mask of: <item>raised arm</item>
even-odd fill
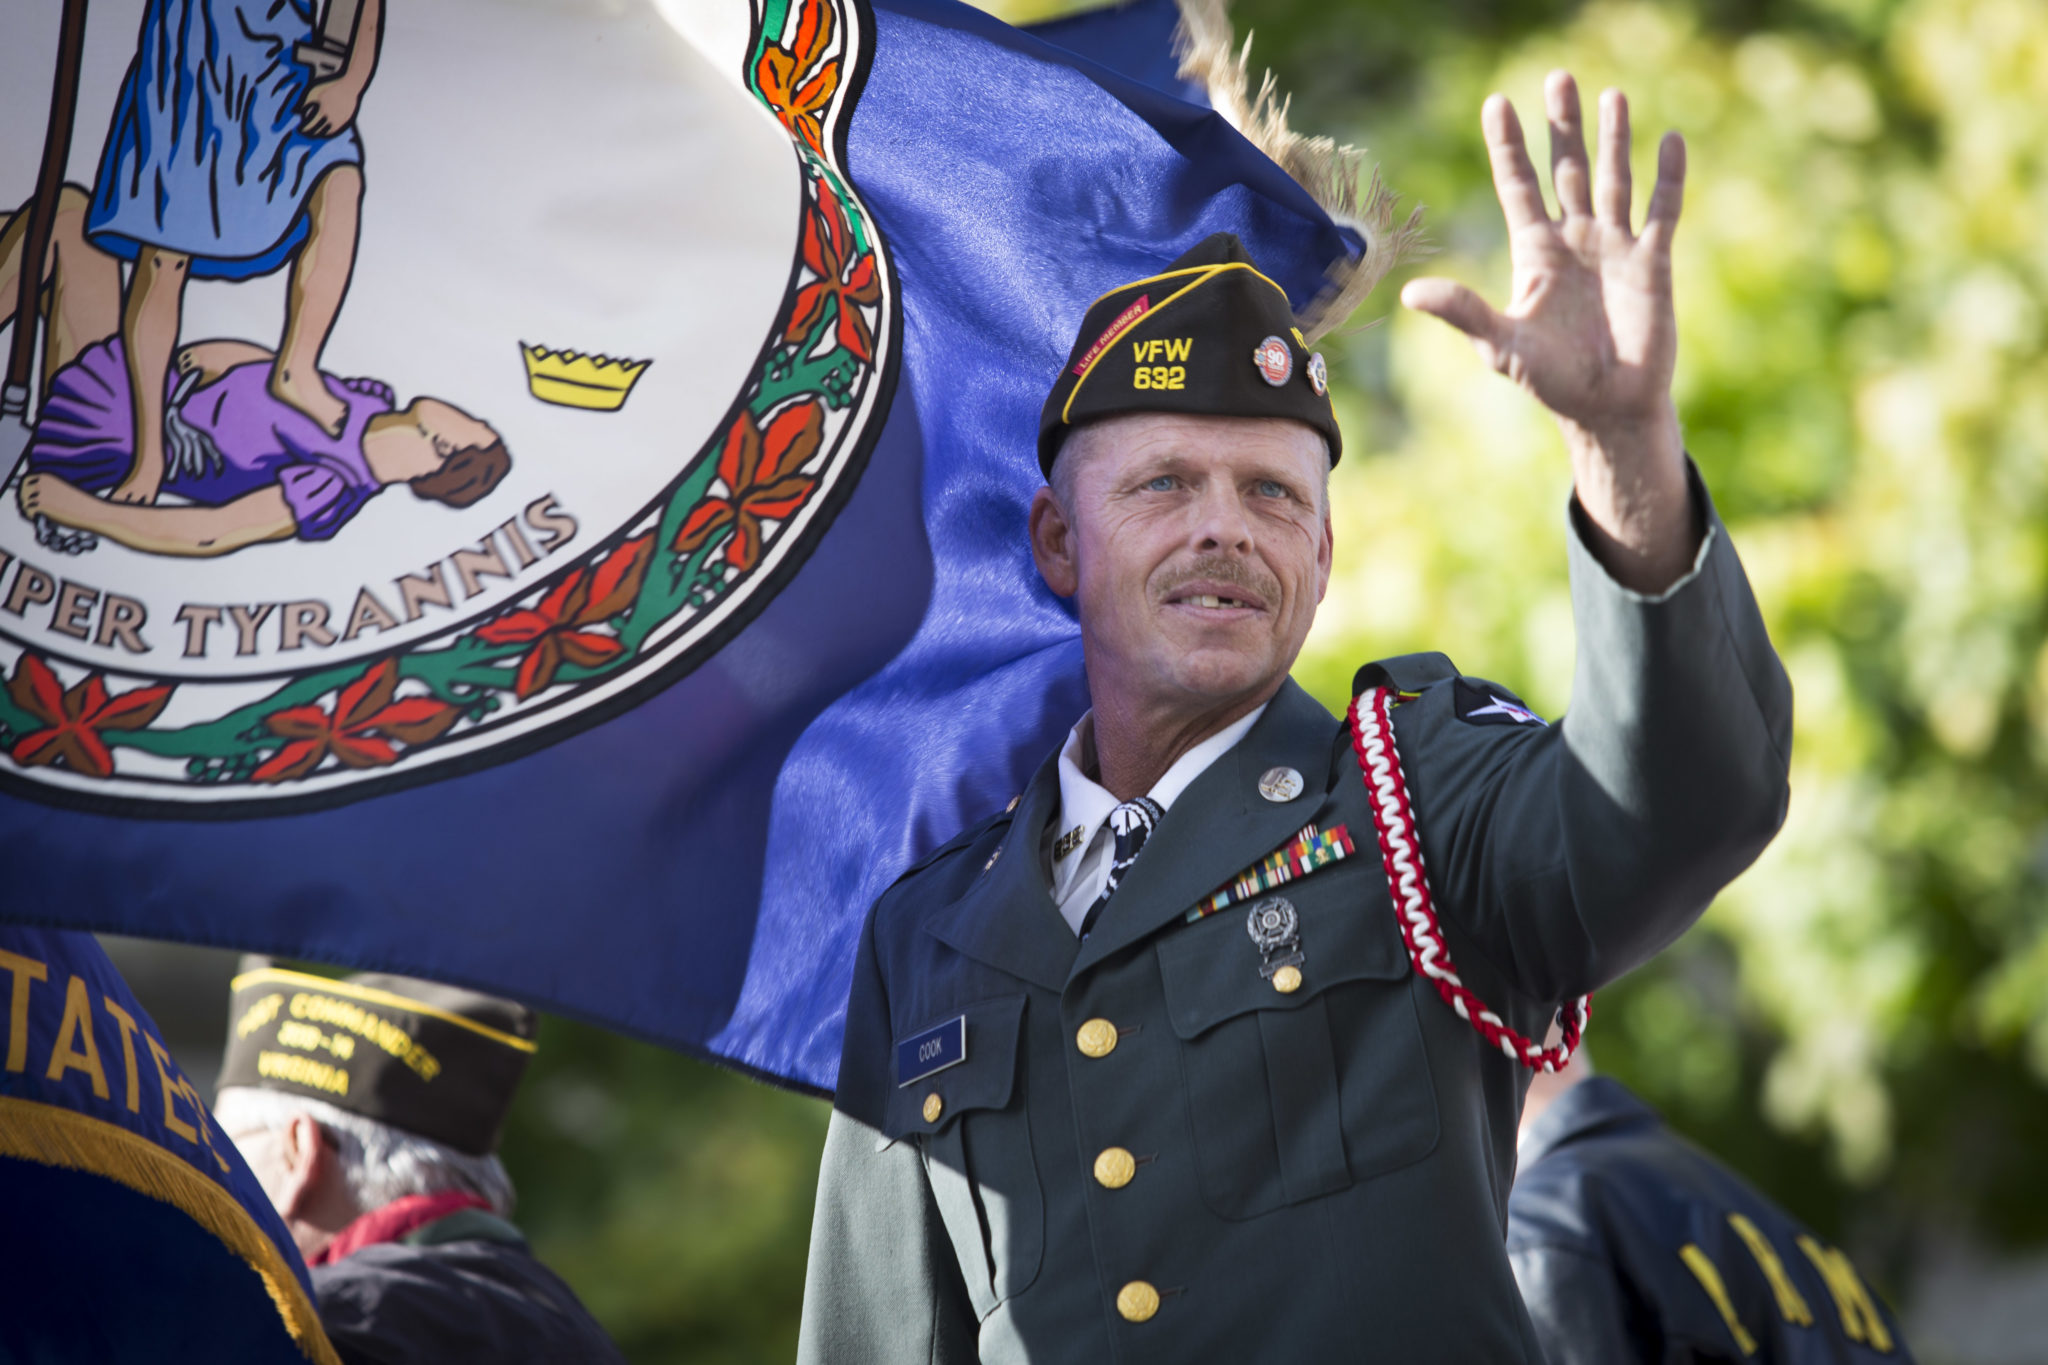
[[[51,474],[29,474],[20,485],[18,499],[23,516],[33,519],[39,513],[64,526],[85,530],[145,553],[185,557],[213,557],[265,541],[288,539],[297,526],[281,490],[275,485],[256,490],[221,506],[152,506],[117,503],[101,499]]]
[[[1441,278],[1412,280],[1401,295],[1406,306],[1435,315],[1466,333],[1483,359],[1528,391],[1556,417],[1571,456],[1577,497],[1590,525],[1589,548],[1621,585],[1646,593],[1662,592],[1690,567],[1703,529],[1688,493],[1684,453],[1670,388],[1677,354],[1670,252],[1684,194],[1685,146],[1679,134],[1667,133],[1659,148],[1658,175],[1641,234],[1632,231],[1629,107],[1620,90],[1601,97],[1598,180],[1589,168],[1576,83],[1561,70],[1546,81],[1553,179],[1561,216],[1550,218],[1513,105],[1501,95],[1490,96],[1481,114],[1495,185],[1509,231],[1514,280],[1507,310],[1498,312],[1467,287]]]
[[[1557,726],[1479,727],[1461,717],[1452,687],[1438,687],[1394,715],[1441,916],[1459,966],[1500,1009],[1558,1001],[1605,983],[1669,944],[1763,849],[1784,819],[1791,736],[1791,690],[1733,547],[1681,446],[1670,386],[1677,352],[1669,259],[1684,179],[1684,145],[1672,134],[1661,145],[1658,181],[1641,235],[1630,230],[1627,105],[1618,91],[1603,96],[1598,183],[1587,166],[1575,84],[1561,71],[1547,81],[1553,171],[1562,217],[1549,218],[1511,106],[1495,95],[1482,112],[1496,186],[1510,230],[1515,288],[1505,313],[1448,280],[1413,281],[1403,300],[1464,330],[1483,358],[1542,402],[1560,422],[1574,467],[1569,548],[1578,658],[1569,713]]]

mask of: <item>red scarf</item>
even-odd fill
[[[343,1228],[327,1246],[307,1260],[313,1266],[333,1264],[367,1246],[399,1240],[422,1226],[464,1209],[490,1209],[488,1201],[472,1193],[453,1192],[434,1195],[407,1195],[360,1217]]]

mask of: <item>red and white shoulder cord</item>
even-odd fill
[[[1442,998],[1459,1016],[1512,1059],[1533,1070],[1554,1072],[1567,1065],[1590,1018],[1590,994],[1569,1002],[1557,1011],[1563,1042],[1550,1049],[1514,1030],[1463,984],[1442,937],[1390,718],[1393,689],[1373,687],[1355,697],[1348,714],[1353,746],[1365,784],[1388,883],[1407,950],[1417,973],[1432,983]]]

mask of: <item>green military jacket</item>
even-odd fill
[[[873,908],[855,962],[838,1095],[821,1172],[799,1358],[807,1362],[1107,1362],[1542,1361],[1503,1246],[1525,1071],[1461,1020],[1411,968],[1384,875],[1363,781],[1344,726],[1290,680],[1250,731],[1175,800],[1084,943],[1063,922],[1049,894],[1045,849],[1059,800],[1055,761],[1047,760],[1012,811],[970,831],[902,878]],[[1415,693],[1392,717],[1444,936],[1466,983],[1522,1033],[1539,1038],[1559,1003],[1611,980],[1667,946],[1769,842],[1786,809],[1791,694],[1733,549],[1710,509],[1698,563],[1678,585],[1653,599],[1620,588],[1571,536],[1578,661],[1569,716],[1553,726],[1516,717],[1503,688],[1462,678],[1440,654],[1372,664],[1359,679]],[[1357,852],[1275,888],[1298,912],[1301,984],[1284,994],[1266,977],[1240,902],[1191,923],[1189,911],[1308,826],[1347,829]],[[1267,800],[1259,779],[1274,767],[1303,775],[1299,796]]]

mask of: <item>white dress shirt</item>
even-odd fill
[[[1078,936],[1083,919],[1106,884],[1114,848],[1114,837],[1107,827],[1107,818],[1120,801],[1086,773],[1095,768],[1091,710],[1073,728],[1059,756],[1060,805],[1048,834],[1046,850],[1053,898],[1063,919]],[[1267,708],[1265,703],[1190,749],[1175,762],[1146,794],[1164,810],[1199,776],[1248,732]]]

